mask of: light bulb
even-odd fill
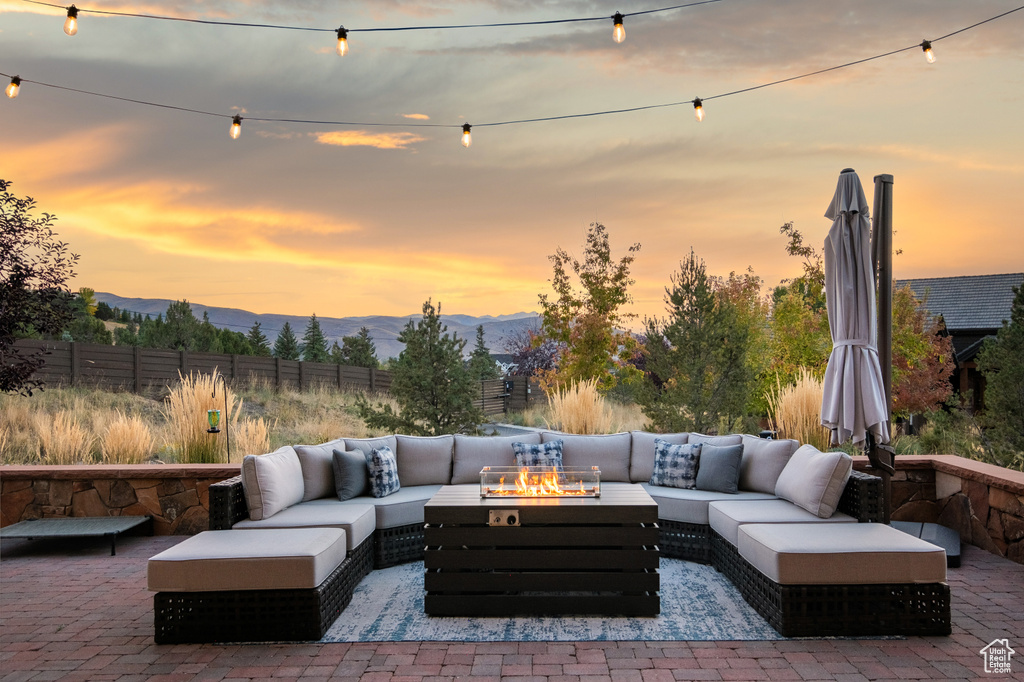
[[[239,115],[235,115],[232,120],[232,124],[230,130],[230,135],[232,139],[238,139],[240,135],[241,131],[241,125],[242,117]]]
[[[617,43],[622,43],[625,38],[625,32],[623,24],[623,15],[618,12],[612,16],[614,24],[613,33],[613,40]]]
[[[924,40],[921,44],[922,49],[928,63],[935,63],[936,57],[931,44],[929,40]]]
[[[463,146],[468,148],[472,144],[471,133],[471,125],[467,123],[462,126],[463,132],[461,143]]]
[[[336,52],[339,57],[344,57],[348,52],[347,31],[344,27],[340,27],[336,30],[337,34],[337,47]]]
[[[703,122],[705,115],[702,104],[702,100],[699,98],[695,98],[693,101],[694,111],[695,117],[698,122]]]
[[[21,80],[19,76],[14,76],[9,84],[5,90],[5,94],[6,94],[8,98],[13,99],[17,97],[19,93]]]
[[[67,17],[63,27],[64,32],[69,36],[73,36],[77,34],[78,30],[77,16],[78,10],[75,5],[72,5],[67,8]]]

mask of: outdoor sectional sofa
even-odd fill
[[[315,446],[287,446],[267,455],[245,457],[242,475],[210,486],[210,529],[216,531],[275,531],[281,537],[298,529],[336,529],[343,531],[332,541],[346,545],[345,594],[334,600],[335,614],[346,606],[357,583],[369,570],[421,559],[424,554],[424,504],[444,485],[478,486],[483,466],[514,466],[513,443],[538,444],[561,440],[564,467],[600,467],[602,486],[642,485],[658,504],[661,555],[711,564],[734,582],[742,595],[783,635],[949,634],[949,589],[945,582],[944,551],[879,523],[881,479],[852,470],[852,460],[843,453],[824,453],[791,440],[768,440],[746,435],[656,434],[642,431],[585,437],[548,431],[502,437],[441,436],[433,437],[393,436],[371,439],[339,439]],[[651,485],[657,438],[672,444],[701,443],[705,452],[723,452],[731,446],[743,446],[738,469],[732,476],[735,493],[716,479],[696,489]],[[382,498],[360,495],[346,500],[347,465],[385,445],[395,453],[400,490]],[[157,609],[158,641],[197,641],[195,632],[174,626],[183,611],[193,608],[186,598],[176,606]],[[234,635],[221,631],[219,641],[245,638],[246,624]],[[346,466],[341,452],[358,453]],[[181,591],[163,595],[183,599]],[[272,538],[251,532],[246,537]]]

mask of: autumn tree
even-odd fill
[[[278,335],[273,348],[273,356],[279,358],[287,360],[300,360],[300,354],[298,341],[291,327],[289,322],[286,321]]]
[[[769,326],[770,305],[768,299],[762,296],[763,280],[755,274],[751,266],[745,273],[730,272],[727,278],[709,277],[717,296],[735,307],[738,323],[746,330],[747,340],[746,360],[750,374],[758,384],[768,373],[771,338]],[[765,414],[767,410],[767,403],[763,392],[757,390],[752,387],[748,395],[746,411],[750,414],[757,415]]]
[[[1024,286],[1014,288],[1014,298],[1009,322],[1005,320],[995,339],[986,341],[978,357],[977,363],[986,380],[985,407],[981,420],[989,442],[989,453],[997,463],[1019,469],[1024,468]]]
[[[555,370],[557,358],[560,352],[560,346],[555,342],[545,338],[537,327],[521,327],[510,332],[503,340],[503,349],[511,356],[511,360],[514,365],[511,371],[512,375],[531,377]]]
[[[646,319],[646,366],[648,373],[641,389],[637,393],[637,401],[655,430],[706,432],[718,426],[722,418],[731,421],[743,415],[754,378],[747,356],[750,331],[742,319],[739,308],[729,296],[717,294],[712,280],[707,276],[705,263],[691,251],[689,257],[681,263],[679,272],[671,274],[671,287],[666,287],[666,319]]]
[[[330,362],[330,357],[328,344],[315,313],[310,317],[305,330],[302,342],[301,349],[302,358],[304,361],[325,363]]]
[[[16,338],[38,334],[59,334],[72,318],[71,296],[66,282],[73,277],[78,255],[69,252],[67,244],[58,240],[53,226],[57,216],[47,213],[35,218],[36,203],[31,197],[20,198],[9,192],[10,182],[0,179],[0,391],[31,395],[34,390],[42,386],[42,381],[30,378],[45,363],[44,350],[30,351],[14,348]]]
[[[904,417],[933,411],[940,408],[952,394],[953,389],[950,378],[955,368],[951,338],[943,333],[941,319],[929,319],[926,309],[927,301],[919,302],[908,285],[895,288],[892,300],[892,411],[895,416]]]
[[[399,406],[398,412],[389,404],[380,403],[373,407],[364,397],[357,398],[356,409],[369,428],[418,435],[433,435],[475,432],[484,415],[472,404],[480,388],[470,375],[463,361],[463,351],[467,342],[448,332],[440,317],[440,304],[435,308],[429,300],[424,303],[422,319],[417,322],[410,320],[397,338],[405,347],[391,368],[392,382],[389,391]]]
[[[484,330],[482,325],[478,325],[476,332],[476,342],[469,359],[467,368],[471,376],[475,380],[479,381],[497,379],[500,375],[496,363],[491,357],[489,348],[486,346],[484,338]]]
[[[635,344],[632,336],[621,330],[636,316],[621,309],[633,300],[627,289],[635,282],[630,276],[630,268],[640,247],[639,243],[633,244],[618,262],[612,260],[608,229],[600,223],[593,223],[588,230],[583,261],[578,260],[560,247],[549,258],[553,265],[553,275],[550,281],[554,290],[554,300],[544,293],[539,296],[542,313],[542,336],[537,339],[539,343],[552,342],[560,348],[556,370],[539,372],[545,390],[570,385],[579,381],[594,379],[602,391],[609,391],[619,380],[631,376],[632,367],[625,363]]]

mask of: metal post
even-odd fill
[[[891,435],[892,413],[892,228],[892,189],[894,178],[889,173],[874,176],[875,192],[872,219],[872,256],[878,294],[877,299],[877,345],[887,409],[887,427]],[[884,500],[882,522],[889,524],[891,509],[891,476],[894,471],[895,458],[891,450],[881,449],[874,439],[870,439],[869,460],[878,469],[883,481]]]

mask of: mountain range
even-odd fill
[[[316,317],[329,345],[345,336],[354,336],[362,326],[368,328],[377,350],[377,357],[382,360],[397,356],[405,346],[396,337],[409,321],[422,319],[421,313],[405,316]],[[518,330],[539,327],[539,315],[535,312],[521,312],[513,314],[492,316],[449,315],[444,313],[441,317],[449,331],[468,341],[465,352],[468,356],[475,342],[476,326],[483,325],[486,344],[493,354],[505,353],[505,339]],[[193,313],[201,320],[205,312],[214,326],[247,333],[257,321],[272,346],[285,321],[289,323],[297,338],[301,340],[310,317],[278,314],[259,314],[241,309],[211,306],[190,302]],[[153,317],[165,313],[173,300],[123,297],[111,293],[95,292],[95,301],[107,303],[110,307]]]

